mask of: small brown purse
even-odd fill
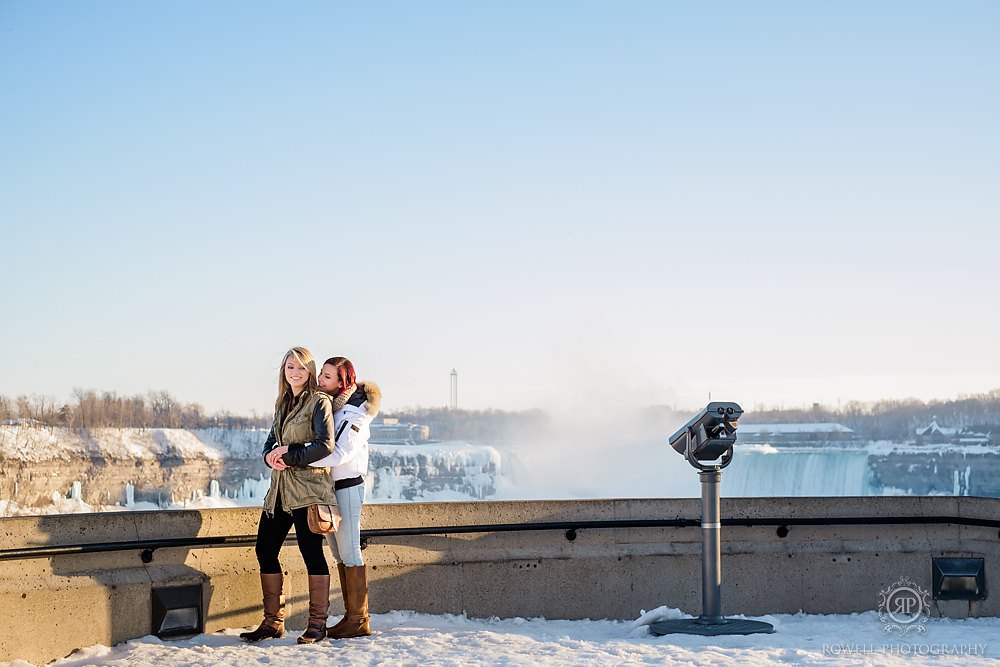
[[[307,511],[307,520],[308,526],[311,532],[322,535],[334,532],[338,529],[341,519],[338,505],[324,504],[313,504],[308,506]]]

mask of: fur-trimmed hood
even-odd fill
[[[381,390],[376,383],[369,381],[358,381],[356,384],[363,389],[366,396],[366,413],[373,418],[376,416],[381,406],[382,396]]]

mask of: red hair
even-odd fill
[[[338,393],[342,393],[356,384],[356,373],[353,365],[351,361],[345,357],[331,357],[324,362],[324,365],[330,365],[335,368],[341,387]]]

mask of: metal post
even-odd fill
[[[706,636],[765,633],[774,633],[774,628],[769,623],[747,619],[727,619],[722,615],[721,602],[721,522],[719,485],[722,467],[706,467],[699,464],[702,493],[702,614],[697,618],[664,620],[650,624],[651,634],[658,635],[677,633],[697,634]]]
[[[703,599],[702,614],[698,620],[703,623],[725,623],[721,608],[721,592],[720,499],[719,484],[722,472],[717,468],[700,472],[702,492],[702,559]]]

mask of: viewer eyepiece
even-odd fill
[[[732,456],[732,448],[736,443],[737,422],[743,412],[742,408],[735,402],[712,402],[670,437],[669,443],[678,453],[682,454],[691,465],[699,469],[705,469],[703,462],[722,460],[721,464],[709,466],[718,468],[727,466]]]

